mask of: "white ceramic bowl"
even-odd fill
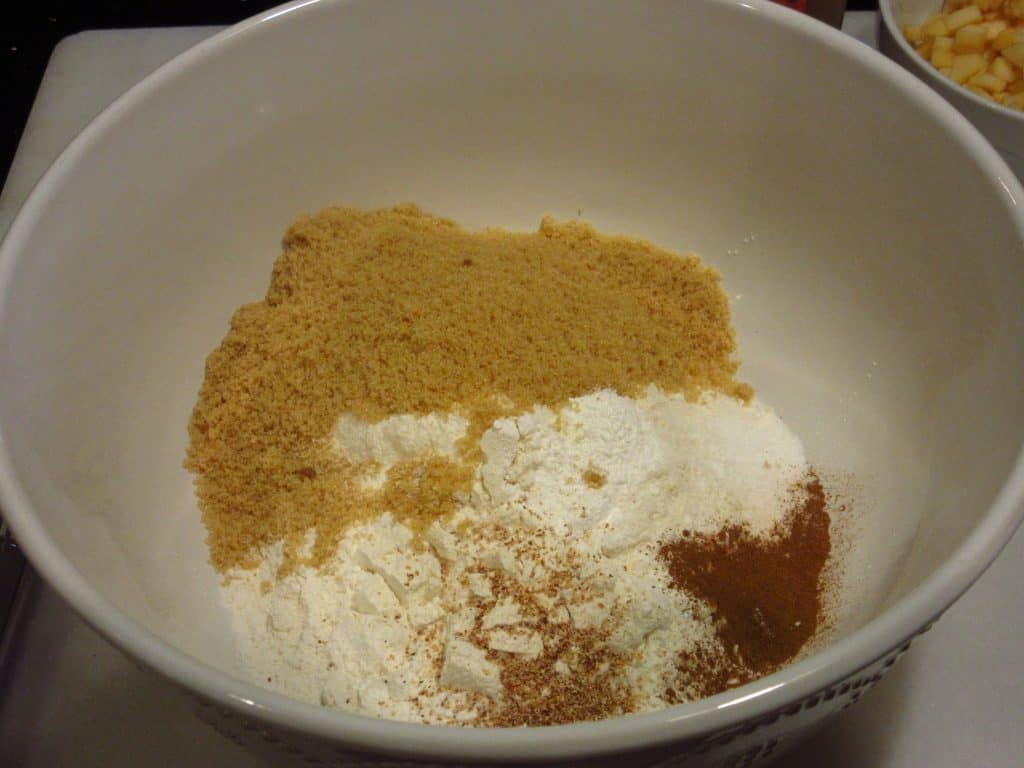
[[[1021,186],[988,144],[943,100],[882,56],[812,20],[757,0],[621,3],[336,2],[304,0],[232,28],[168,64],[109,108],[63,154],[27,201],[0,250],[0,501],[33,565],[93,626],[137,660],[194,694],[204,716],[240,739],[278,744],[329,763],[361,759],[573,761],[595,766],[629,751],[629,764],[745,763],[782,750],[812,725],[857,699],[994,558],[1020,520],[1024,475],[1019,454],[1024,427],[1024,221]],[[298,214],[335,202],[378,207],[406,199],[470,225],[534,228],[543,214],[587,217],[605,231],[634,233],[678,250],[694,250],[722,271],[734,304],[745,377],[802,437],[815,464],[851,476],[860,530],[848,558],[847,581],[858,607],[844,615],[831,645],[770,677],[701,702],[605,722],[525,730],[458,730],[369,720],[288,700],[243,680],[186,471],[181,468],[188,417],[210,352],[236,306],[262,296],[284,227]]]
[[[945,77],[915,52],[902,35],[901,28],[907,24],[919,23],[942,8],[944,0],[879,0],[880,22],[880,46],[881,50],[936,90],[976,126],[1001,153],[1018,175],[1024,174],[1024,112],[999,105],[985,99]]]

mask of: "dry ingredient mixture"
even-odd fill
[[[562,723],[650,710],[713,694],[760,676],[792,660],[827,621],[822,572],[831,552],[826,496],[795,435],[736,378],[735,340],[717,273],[698,262],[632,239],[602,236],[585,224],[544,221],[536,234],[464,231],[453,223],[404,206],[379,212],[331,208],[290,227],[265,300],[239,309],[221,346],[211,355],[192,420],[187,465],[194,473],[213,563],[223,574],[244,657],[261,683],[301,699],[374,716],[434,723],[504,726]]]

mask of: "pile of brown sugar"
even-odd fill
[[[376,212],[334,207],[295,222],[287,233],[265,299],[239,308],[224,339],[207,361],[205,378],[191,420],[187,467],[193,472],[215,568],[254,567],[263,545],[286,541],[286,569],[295,565],[305,532],[317,531],[310,562],[325,563],[349,524],[387,511],[417,529],[453,510],[457,493],[468,488],[477,456],[476,440],[495,418],[522,412],[539,404],[556,408],[567,400],[607,387],[629,397],[651,384],[692,397],[709,388],[747,400],[751,389],[736,381],[735,343],[727,302],[716,273],[691,256],[683,257],[639,240],[599,235],[588,224],[544,221],[536,233],[470,232],[409,205]],[[331,448],[330,433],[340,414],[350,413],[371,422],[399,413],[425,414],[433,412],[462,414],[471,424],[461,459],[434,458],[395,464],[379,494],[364,492],[356,479],[368,468],[347,459]]]

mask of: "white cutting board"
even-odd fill
[[[1024,535],[1018,535],[994,566],[857,706],[841,715],[782,761],[796,768],[916,768],[923,766],[1007,768],[1024,764],[1024,638],[1017,624],[1024,621]],[[272,765],[227,741],[194,717],[182,698],[167,689],[166,684],[139,670],[77,618],[50,589],[33,577],[6,667],[0,671],[0,766],[110,768],[217,766],[223,768]],[[4,230],[36,180],[71,138],[114,98],[165,61],[213,32],[214,28],[86,32],[64,40],[53,54],[0,201],[0,233]],[[850,13],[843,28],[873,46],[876,42],[874,13]]]

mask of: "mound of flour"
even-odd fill
[[[347,530],[329,567],[319,570],[303,567],[276,581],[282,547],[269,549],[260,568],[230,573],[224,596],[233,613],[243,657],[258,683],[300,699],[377,717],[432,723],[473,723],[488,706],[500,705],[507,693],[501,676],[507,660],[543,660],[554,640],[599,630],[610,657],[627,660],[618,676],[631,693],[635,712],[667,707],[662,695],[681,653],[714,638],[706,607],[673,587],[657,555],[658,542],[683,530],[710,534],[727,524],[746,523],[754,533],[769,531],[787,512],[787,493],[809,471],[800,442],[768,407],[711,394],[695,404],[652,387],[636,400],[605,390],[574,399],[558,411],[542,408],[495,422],[480,439],[483,456],[471,493],[451,520],[433,524],[418,545],[413,532],[386,514]],[[374,459],[381,469],[367,484],[380,484],[393,462],[433,455],[453,457],[468,424],[456,415],[400,415],[372,424],[344,415],[333,432],[336,450],[356,460]],[[581,674],[571,652],[550,660],[552,674]]]

